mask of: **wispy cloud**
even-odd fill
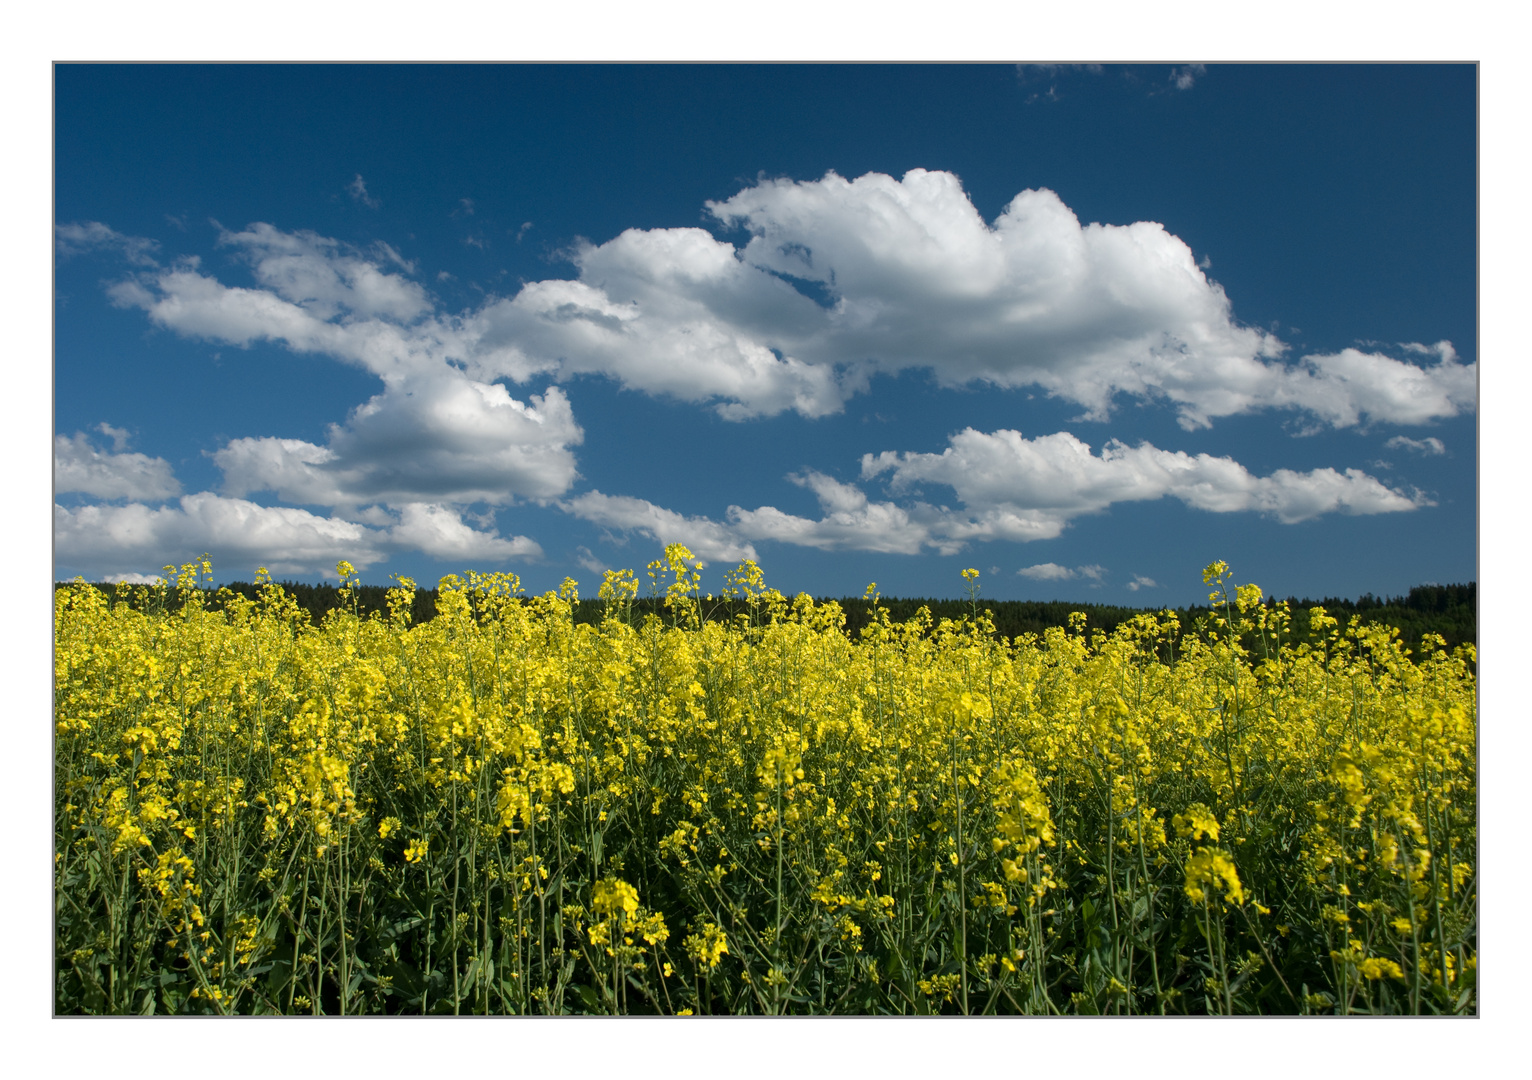
[[[610,568],[609,564],[598,557],[586,546],[581,545],[576,548],[576,562],[584,569],[594,574],[603,575]]]
[[[125,235],[99,222],[76,222],[55,226],[56,251],[65,258],[89,252],[104,250],[116,253],[131,265],[149,267],[158,265],[152,253],[159,249],[159,242],[152,239]]]
[[[354,201],[371,209],[377,209],[381,207],[381,202],[369,194],[366,184],[362,176],[358,173],[347,187],[347,192]]]
[[[728,527],[703,517],[688,517],[661,507],[646,500],[628,496],[610,496],[594,490],[559,504],[561,508],[575,516],[613,530],[640,533],[661,544],[683,543],[701,559],[730,562],[757,558],[755,548]]]
[[[1437,437],[1427,437],[1419,440],[1400,435],[1391,438],[1383,445],[1390,449],[1402,449],[1426,456],[1443,456],[1446,452],[1445,444]]]
[[[1206,65],[1199,63],[1193,63],[1171,69],[1170,82],[1178,90],[1184,91],[1190,89],[1200,77],[1206,73]]]

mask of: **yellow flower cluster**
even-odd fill
[[[974,613],[958,621],[892,621],[880,606],[859,638],[847,637],[839,605],[781,595],[750,562],[729,573],[719,602],[700,596],[700,564],[677,544],[646,575],[664,616],[635,617],[639,576],[609,571],[599,589],[604,619],[576,623],[577,584],[527,598],[514,574],[448,576],[431,621],[411,626],[414,582],[390,590],[388,616],[360,617],[343,563],[341,604],[317,626],[263,573],[258,601],[213,592],[206,560],[168,571],[164,585],[61,588],[55,610],[57,1012],[762,1012],[1472,1012],[1476,1007],[1476,733],[1474,653],[1428,639],[1413,653],[1384,628],[1333,625],[1321,647],[1289,642],[1289,613],[1213,563],[1214,616],[1187,628],[1171,613],[1136,618],[1109,635],[1072,625],[1002,641],[978,602],[977,573],[963,573]]]

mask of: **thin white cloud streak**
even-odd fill
[[[1047,562],[1019,569],[1016,574],[1040,581],[1057,581],[1073,579],[1077,574],[1074,570],[1052,562]]]
[[[639,498],[627,496],[610,496],[594,490],[558,504],[567,513],[614,531],[639,533],[661,544],[683,543],[699,558],[712,561],[733,562],[757,558],[755,548],[727,526],[703,517],[688,517]]]
[[[73,437],[56,435],[54,439],[54,489],[57,494],[78,493],[104,499],[125,498],[146,501],[160,501],[181,494],[181,486],[173,474],[170,464],[163,459],[138,453],[104,453],[94,448],[86,435],[77,431]],[[103,424],[102,428],[120,447],[126,438],[126,433]]]
[[[55,226],[56,250],[59,256],[65,258],[93,251],[104,250],[115,252],[132,265],[147,267],[157,265],[152,253],[159,248],[159,242],[152,239],[124,235],[100,222],[76,222]]]
[[[241,573],[263,565],[274,573],[308,574],[333,571],[336,562],[344,558],[363,570],[400,551],[418,551],[437,558],[487,562],[541,558],[540,546],[525,537],[500,538],[496,533],[470,529],[452,509],[434,504],[410,504],[399,508],[397,516],[379,512],[372,520],[388,523],[381,528],[289,507],[266,507],[249,501],[204,492],[183,496],[177,504],[154,509],[140,502],[119,506],[54,507],[55,559],[62,565],[89,568],[99,575],[141,572],[148,565],[183,562],[207,551],[217,568]]]
[[[600,559],[588,548],[582,545],[577,547],[576,554],[576,561],[581,567],[594,574],[603,575],[610,567],[608,563]]]
[[[1404,436],[1394,436],[1384,444],[1387,449],[1403,449],[1427,456],[1443,456],[1446,452],[1445,444],[1437,437],[1428,437],[1418,440]]]

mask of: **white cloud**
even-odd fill
[[[1300,365],[1287,369],[1271,395],[1272,404],[1296,406],[1335,428],[1355,426],[1365,417],[1370,421],[1398,424],[1419,424],[1475,408],[1477,375],[1475,364],[1462,364],[1448,341],[1433,346],[1407,345],[1408,352],[1435,353],[1439,361],[1433,367],[1422,367],[1348,347],[1337,354],[1305,356]]]
[[[146,238],[127,236],[99,222],[78,222],[55,226],[56,250],[61,257],[67,257],[95,250],[115,251],[132,265],[153,266],[157,264],[151,253],[160,247],[158,241]]]
[[[105,574],[133,573],[135,567],[181,563],[208,551],[216,569],[242,574],[263,565],[274,573],[320,573],[332,571],[337,561],[343,558],[364,569],[399,551],[418,551],[436,558],[482,563],[542,557],[539,545],[524,537],[501,538],[495,532],[473,530],[451,509],[435,504],[406,504],[397,514],[372,518],[385,526],[381,528],[289,507],[265,507],[249,501],[203,492],[182,497],[177,504],[155,509],[138,502],[119,506],[54,507],[55,558],[61,565],[87,567]]]
[[[430,297],[421,286],[398,273],[387,272],[380,263],[393,264],[407,272],[413,269],[390,246],[380,245],[371,258],[334,240],[306,231],[285,233],[265,223],[256,223],[239,233],[222,232],[218,243],[238,249],[261,285],[318,318],[329,321],[342,314],[361,319],[376,317],[406,324],[431,309]]]
[[[163,459],[138,453],[106,453],[96,450],[83,433],[78,432],[72,437],[56,435],[54,439],[54,489],[56,493],[79,493],[106,499],[125,498],[152,501],[167,499],[180,494],[181,486],[174,476],[170,464]],[[125,442],[126,433],[109,427],[103,423],[100,428],[116,440],[120,435]]]
[[[1155,588],[1159,586],[1153,579],[1139,575],[1135,575],[1132,581],[1127,584],[1128,591],[1136,592],[1142,588]]]
[[[523,379],[532,373],[476,346],[477,332],[461,319],[429,316],[432,302],[426,291],[399,271],[413,268],[386,245],[368,255],[310,233],[287,234],[258,223],[239,233],[224,233],[221,242],[239,249],[262,288],[229,287],[189,263],[112,287],[115,302],[144,308],[153,322],[187,335],[240,345],[270,339],[296,351],[326,354],[365,368],[383,380],[383,391],[354,410],[344,424],[332,425],[325,446],[274,437],[237,438],[213,455],[226,476],[225,493],[236,496],[269,489],[290,502],[348,507],[371,502],[506,502],[518,496],[544,500],[563,494],[578,475],[572,448],[584,438],[566,396],[556,387],[523,403],[491,379],[509,374]]]
[[[914,554],[928,548],[951,555],[975,541],[1024,541],[1057,538],[1075,517],[1104,511],[1117,502],[1152,500],[1172,496],[1197,509],[1223,513],[1254,510],[1291,524],[1329,513],[1368,514],[1408,511],[1430,503],[1420,492],[1402,493],[1355,469],[1280,470],[1259,478],[1231,459],[1160,450],[1147,443],[1132,448],[1113,440],[1095,455],[1088,444],[1065,432],[1029,440],[1008,429],[988,434],[968,429],[953,436],[942,454],[886,452],[862,457],[863,480],[887,475],[890,492],[906,501],[874,501],[860,488],[811,470],[788,478],[815,493],[822,510],[818,519],[790,514],[768,505],[752,509],[729,506],[726,524],[703,517],[685,517],[644,500],[592,492],[559,504],[567,512],[608,527],[641,532],[661,542],[681,541],[713,559],[754,558],[752,542],[767,540],[824,550]],[[1078,576],[1100,583],[1108,572],[1098,564],[1068,568],[1045,562],[1017,572],[1039,580],[1062,580]],[[924,500],[916,489],[925,483],[949,487],[957,494],[960,511]],[[1152,579],[1136,577],[1133,589],[1153,587]]]
[[[927,482],[952,487],[974,520],[951,522],[947,531],[955,538],[1029,540],[1055,537],[1074,517],[1102,511],[1115,502],[1151,500],[1171,495],[1198,509],[1220,512],[1255,510],[1290,524],[1331,512],[1366,514],[1409,510],[1424,504],[1424,499],[1391,490],[1372,477],[1353,468],[1340,473],[1328,468],[1302,473],[1282,469],[1258,478],[1232,459],[1159,450],[1146,442],[1131,448],[1113,439],[1095,456],[1088,445],[1066,431],[1029,440],[1012,429],[983,434],[970,428],[951,437],[942,454],[886,452],[862,457],[863,479],[890,474],[890,488],[897,493]]]
[[[572,255],[582,275],[579,281],[547,280],[528,284],[512,299],[493,302],[480,312],[485,344],[505,349],[518,369],[607,374],[633,389],[695,402],[718,401],[721,414],[735,418],[794,410],[811,417],[839,411],[845,398],[866,384],[859,365],[813,364],[781,352],[777,345],[810,335],[823,318],[819,306],[783,281],[740,262],[732,245],[716,240],[703,229],[629,230],[607,244],[582,247]]]
[[[362,569],[384,558],[384,539],[373,529],[336,519],[320,517],[300,509],[262,506],[205,492],[181,497],[178,505],[154,509],[137,502],[121,506],[88,506],[73,510],[54,505],[55,556],[58,563],[116,573],[155,564],[180,564],[206,551],[211,554],[215,567],[239,574],[263,565],[275,573],[307,573],[331,571],[338,560],[347,559]]]
[[[556,386],[524,403],[512,398],[502,385],[476,382],[448,367],[431,377],[413,377],[394,384],[352,412],[344,425],[332,425],[326,445],[269,437],[234,439],[212,456],[225,475],[225,492],[237,496],[271,490],[284,500],[303,504],[357,506],[368,503],[448,502],[505,504],[517,496],[546,500],[563,494],[578,475],[572,449],[583,437],[566,396]]]
[[[507,369],[606,373],[633,389],[709,403],[731,419],[795,410],[809,417],[835,412],[878,371],[927,368],[945,385],[1035,386],[1084,406],[1091,418],[1105,418],[1117,394],[1169,401],[1187,428],[1206,426],[1216,417],[1268,408],[1300,408],[1337,427],[1369,418],[1409,424],[1471,408],[1474,368],[1443,355],[1432,368],[1353,350],[1283,364],[1284,344],[1273,335],[1238,324],[1221,286],[1207,278],[1186,245],[1155,222],[1084,226],[1051,190],[1028,190],[1017,195],[993,223],[985,223],[953,174],[916,169],[899,180],[875,172],[850,181],[832,173],[817,181],[765,180],[707,208],[720,223],[751,234],[742,250],[697,228],[629,230],[602,245],[583,244],[572,255],[579,279],[530,282],[513,299],[492,301],[471,319],[482,347],[499,349]]]
[[[1206,65],[1199,63],[1192,63],[1179,67],[1173,68],[1169,79],[1176,89],[1184,91],[1191,88],[1197,79],[1206,73]]]
[[[990,224],[980,217],[955,175],[914,169],[901,180],[875,173],[849,181],[832,173],[815,182],[763,181],[707,208],[722,225],[744,228],[751,236],[741,249],[698,228],[629,230],[602,245],[582,244],[570,254],[579,278],[536,281],[463,315],[445,315],[392,248],[364,252],[308,232],[286,233],[261,223],[220,237],[250,264],[258,288],[226,287],[190,261],[120,282],[110,292],[117,304],[142,307],[153,322],[187,335],[242,345],[265,339],[357,364],[391,384],[452,368],[479,382],[599,372],[633,389],[703,403],[734,419],[793,410],[810,417],[835,413],[879,371],[928,368],[943,385],[1033,386],[1080,404],[1091,418],[1106,418],[1118,394],[1170,402],[1190,429],[1218,417],[1265,408],[1300,409],[1316,422],[1339,427],[1370,421],[1413,424],[1473,409],[1476,366],[1459,362],[1448,343],[1402,348],[1435,363],[1418,364],[1352,348],[1283,364],[1284,344],[1269,333],[1237,324],[1222,288],[1207,278],[1184,243],[1155,223],[1083,226],[1050,190],[1025,190]]]
[[[1047,562],[1026,567],[1016,571],[1019,575],[1041,581],[1052,581],[1073,579],[1076,575],[1074,571],[1068,568],[1052,562]]]
[[[1418,440],[1404,436],[1396,436],[1391,438],[1384,444],[1387,449],[1403,449],[1428,456],[1440,456],[1445,454],[1445,444],[1437,437],[1428,437]]]
[[[962,545],[945,545],[933,539],[929,522],[933,514],[928,507],[902,508],[892,503],[873,503],[862,490],[813,471],[789,478],[816,493],[824,515],[818,521],[790,515],[769,506],[747,511],[735,505],[728,510],[731,523],[740,534],[756,540],[773,540],[825,550],[854,550],[913,555],[930,543],[955,553]]]
[[[381,205],[380,201],[368,194],[364,179],[360,174],[356,174],[355,178],[347,187],[347,191],[355,201],[372,209],[378,209]]]
[[[154,585],[163,582],[164,578],[157,574],[147,574],[134,572],[103,575],[101,580],[106,583],[113,584],[123,583],[132,584]]]
[[[116,428],[103,420],[94,428],[111,439],[113,443],[113,451],[119,453],[126,449],[132,435],[128,430]]]
[[[687,517],[638,498],[626,496],[609,496],[594,490],[559,504],[567,513],[610,529],[640,533],[662,544],[683,543],[700,559],[733,563],[757,557],[754,547],[727,527],[704,517]]]
[[[116,284],[114,301],[144,308],[154,322],[188,335],[239,344],[266,339],[358,364],[388,382],[451,364],[479,382],[598,372],[637,390],[705,404],[734,419],[793,410],[810,417],[835,413],[877,373],[927,368],[942,385],[1034,386],[1083,406],[1089,418],[1105,419],[1117,395],[1169,402],[1189,429],[1219,417],[1268,408],[1296,409],[1337,428],[1372,420],[1409,425],[1473,409],[1477,366],[1459,362],[1448,343],[1402,346],[1404,353],[1436,360],[1419,364],[1353,348],[1283,363],[1287,346],[1270,333],[1238,324],[1222,287],[1207,278],[1186,245],[1156,222],[1084,226],[1051,190],[1023,190],[992,223],[983,220],[954,174],[915,169],[899,180],[874,172],[849,181],[831,172],[818,181],[764,180],[706,208],[720,224],[750,234],[742,249],[699,228],[631,229],[601,245],[582,243],[570,255],[579,278],[536,281],[459,316],[443,313],[392,248],[364,252],[308,232],[286,233],[262,223],[220,237],[249,262],[259,288],[225,287],[189,261]],[[74,226],[81,245],[106,226]]]
[[[443,505],[412,503],[400,507],[401,521],[388,532],[390,545],[400,549],[419,551],[436,558],[488,561],[542,558],[542,549],[533,540],[520,536],[502,540],[494,531],[482,532],[465,525],[458,513]]]
[[[595,555],[589,548],[582,545],[577,547],[577,553],[576,560],[578,565],[594,574],[603,575],[610,568],[608,564]]]

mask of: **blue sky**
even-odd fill
[[[124,577],[210,551],[220,578],[333,578],[335,560],[348,557],[371,583],[404,573],[426,583],[463,568],[514,570],[534,593],[574,576],[591,595],[605,567],[638,569],[677,539],[704,558],[706,588],[747,556],[787,593],[958,595],[962,567],[980,567],[984,596],[1176,605],[1203,598],[1199,568],[1218,557],[1278,596],[1379,594],[1477,577],[1476,72],[1472,66],[1129,65],[1125,66],[61,66],[55,70],[54,576]]]

